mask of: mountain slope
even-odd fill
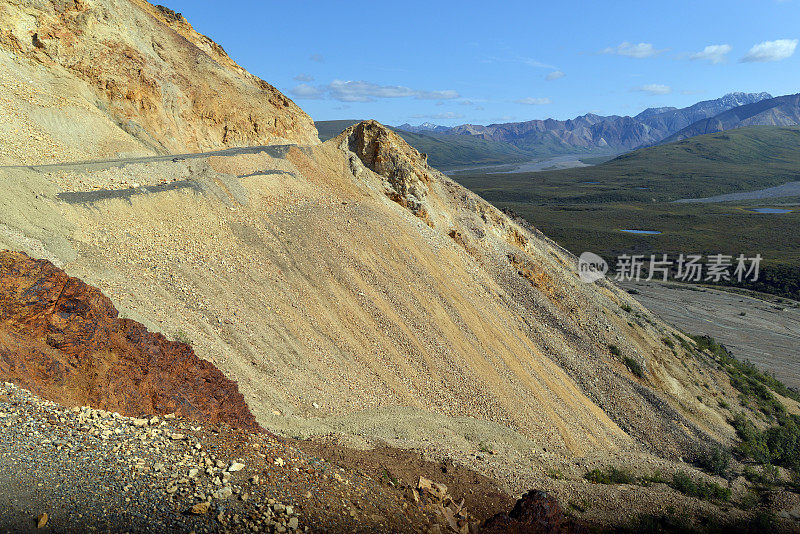
[[[692,456],[712,434],[721,438],[732,433],[718,409],[699,402],[693,375],[707,364],[692,359],[687,370],[660,339],[676,335],[610,283],[584,284],[577,277],[574,258],[532,229],[523,227],[428,166],[419,154],[394,133],[374,123],[364,123],[321,146],[262,149],[227,155],[212,154],[191,159],[115,162],[103,165],[3,169],[1,178],[8,186],[2,198],[2,245],[51,259],[105,292],[128,315],[161,332],[184,331],[198,353],[236,380],[257,420],[266,428],[297,435],[337,433],[408,444],[436,443],[462,455],[481,439],[493,440],[513,457],[535,461],[530,450],[561,456],[644,447],[672,456]],[[624,363],[608,352],[611,344],[647,369],[643,380],[631,375]],[[725,392],[725,379],[709,367],[704,378]],[[650,322],[635,322],[621,306],[630,306]]]
[[[707,119],[698,121],[682,129],[663,141],[666,143],[677,141],[700,135],[750,126],[793,126],[800,125],[800,94],[778,97],[735,108]]]
[[[3,0],[0,4],[0,17],[4,22],[0,35],[0,137],[9,139],[0,145],[0,163],[32,163],[114,157],[119,155],[188,152],[226,147],[283,142],[316,143],[316,132],[311,119],[291,101],[267,83],[246,72],[228,57],[220,46],[194,31],[183,17],[167,9],[155,7],[142,0],[90,0],[30,2]]]

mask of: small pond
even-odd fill
[[[772,208],[754,208],[747,210],[752,212],[766,214],[778,214],[789,213],[794,211],[790,209]]]

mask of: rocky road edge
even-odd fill
[[[250,432],[225,425],[200,425],[171,414],[146,418],[134,418],[86,406],[69,408],[42,399],[8,381],[0,384],[0,495],[0,532],[52,531],[57,532],[302,532],[480,532],[482,522],[471,515],[462,501],[456,502],[444,485],[420,476],[417,488],[402,490],[334,465],[306,453],[270,434]],[[561,527],[566,520],[554,500],[536,499],[529,517],[555,517]],[[539,532],[524,527],[523,532]]]

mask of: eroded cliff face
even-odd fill
[[[315,144],[319,142],[312,120],[288,98],[266,82],[248,73],[228,56],[221,47],[203,35],[198,34],[181,15],[141,0],[3,0],[0,4],[0,88],[0,147],[0,163],[37,163],[138,154],[193,152],[227,147],[284,143]]]
[[[373,119],[353,125],[340,134],[334,141],[346,153],[352,153],[348,159],[351,171],[356,175],[361,175],[365,167],[384,178],[384,191],[389,198],[407,209],[430,225],[434,224],[430,217],[431,208],[427,197],[433,178],[425,156],[409,145],[396,134]]]
[[[198,358],[189,345],[168,340],[161,334],[149,332],[141,323],[128,319],[120,319],[111,301],[97,289],[67,275],[47,261],[32,259],[22,253],[2,251],[0,255],[0,376],[28,389],[45,398],[68,406],[87,405],[130,416],[175,413],[193,420],[216,423],[223,422],[235,427],[257,430],[258,426],[236,385],[211,364]]]

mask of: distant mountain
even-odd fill
[[[563,121],[552,119],[496,124],[486,126],[467,124],[451,128],[430,123],[413,126],[406,123],[393,129],[416,149],[427,154],[432,165],[439,167],[455,167],[512,163],[564,154],[586,153],[617,154],[639,148],[660,144],[675,134],[720,114],[752,106],[758,107],[777,100],[767,93],[747,93],[735,92],[717,99],[699,102],[686,108],[665,107],[649,108],[634,116],[603,116],[591,113]],[[316,121],[320,139],[324,141],[337,135],[346,128],[360,121],[354,120]],[[776,107],[775,116],[762,116],[756,124],[793,125],[791,112],[787,109],[780,113]],[[698,126],[698,133],[686,133],[687,137],[712,131],[720,131],[709,126]]]
[[[493,141],[509,143],[523,149],[530,149],[542,144],[560,143],[566,147],[588,149],[600,147],[623,151],[656,144],[680,130],[694,123],[739,106],[750,104],[773,98],[767,93],[739,93],[728,94],[718,99],[700,102],[689,107],[680,109],[669,107],[648,109],[634,117],[626,116],[604,116],[589,114],[564,121],[551,119],[489,125],[485,126],[468,124],[454,127],[446,132],[451,135],[470,135]]]
[[[408,123],[403,124],[394,128],[394,129],[413,133],[442,133],[450,131],[451,127],[434,124],[429,122],[425,122],[417,126],[414,126]]]
[[[664,142],[677,141],[700,135],[749,126],[793,126],[800,125],[800,94],[794,94],[759,101],[724,111],[712,117],[699,120],[684,128],[667,138]]]

